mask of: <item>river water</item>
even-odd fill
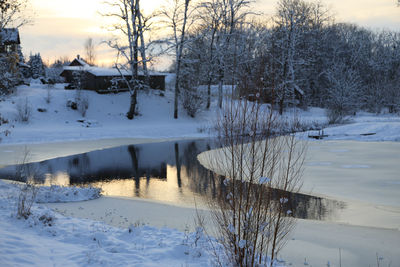
[[[224,190],[223,178],[204,168],[197,159],[197,155],[205,151],[209,151],[217,147],[213,141],[203,139],[128,145],[109,148],[28,164],[24,167],[35,173],[36,182],[46,185],[85,186],[93,186],[102,188],[103,194],[107,196],[148,199],[179,206],[193,207],[195,205],[205,206],[208,200],[215,197]],[[297,218],[338,222],[358,225],[400,229],[400,175],[400,145],[396,143],[367,143],[346,141],[324,142],[309,142],[309,151],[305,166],[303,194],[291,194],[289,207]],[[14,165],[0,169],[0,179],[13,179],[20,166]]]

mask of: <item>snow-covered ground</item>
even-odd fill
[[[0,125],[0,132],[1,144],[48,143],[52,142],[120,138],[166,138],[203,137],[207,136],[206,129],[211,125],[209,120],[215,110],[203,112],[193,119],[186,115],[185,111],[181,111],[179,120],[173,119],[173,102],[172,92],[166,91],[164,97],[160,96],[161,91],[152,91],[148,94],[140,93],[138,97],[139,116],[129,122],[125,115],[129,108],[130,98],[128,92],[113,94],[102,95],[92,91],[82,91],[82,95],[89,100],[89,106],[85,118],[77,111],[67,107],[68,100],[75,100],[76,90],[64,90],[62,84],[57,84],[55,88],[50,91],[50,103],[46,102],[48,92],[44,85],[34,83],[30,86],[22,86],[17,89],[16,93],[0,102],[0,111],[1,117],[6,119],[10,122]],[[18,106],[25,105],[26,99],[31,112],[28,123],[19,121]],[[38,108],[46,111],[39,113]]]
[[[92,91],[82,91],[82,96],[89,98],[89,106],[85,118],[77,111],[67,107],[67,101],[75,99],[76,90],[63,90],[63,84],[57,84],[55,88],[50,90],[50,103],[45,102],[49,92],[45,85],[36,84],[19,87],[14,95],[0,99],[0,116],[9,122],[0,124],[0,145],[65,142],[70,141],[125,138],[164,139],[168,138],[205,137],[209,135],[208,131],[213,124],[217,111],[214,104],[209,111],[201,111],[194,119],[189,117],[183,109],[180,110],[179,120],[173,119],[173,93],[168,90],[164,92],[158,91],[152,91],[148,93],[139,92],[138,101],[140,115],[131,121],[127,120],[125,115],[129,107],[129,92],[102,95]],[[378,115],[361,112],[355,117],[349,118],[349,123],[325,128],[323,133],[329,135],[328,139],[378,141],[400,141],[400,116],[388,114]],[[283,115],[288,118],[297,117],[305,124],[310,126],[325,125],[327,120],[325,114],[325,110],[320,108],[310,108],[306,111],[298,109],[294,111],[290,110]],[[28,122],[19,122],[18,106],[23,105],[27,101],[31,114]],[[40,113],[38,109],[46,110]],[[374,134],[364,136],[360,134]]]
[[[34,204],[33,215],[27,220],[19,220],[15,217],[18,188],[14,185],[0,182],[0,266],[114,266],[116,261],[120,266],[211,266],[213,259],[204,240],[195,244],[195,233],[185,234],[182,229],[194,211],[190,209],[131,199],[132,205],[114,198],[104,198],[72,204],[68,203],[54,204]],[[45,86],[38,84],[18,88],[17,93],[0,101],[0,116],[9,122],[0,124],[0,167],[20,162],[25,152],[29,151],[28,161],[37,161],[126,144],[180,138],[206,137],[218,110],[202,111],[194,120],[181,111],[179,120],[173,119],[173,93],[168,91],[162,97],[159,92],[139,93],[139,108],[140,116],[131,121],[126,119],[125,114],[129,106],[129,93],[102,95],[86,91],[82,92],[89,100],[89,108],[84,119],[78,111],[66,107],[66,101],[75,99],[75,91],[62,90],[62,84],[51,90],[51,103],[45,102],[48,92]],[[400,259],[395,250],[400,247],[399,229],[385,229],[355,226],[345,224],[307,221],[300,221],[299,225],[283,254],[296,267],[305,263],[315,266],[326,265],[329,260],[331,266],[338,266],[338,251],[342,248],[343,266],[376,265],[376,253],[383,257],[381,266],[399,266]],[[377,187],[398,187],[397,180],[390,184],[363,178],[363,172],[371,171],[375,157],[384,157],[373,150],[381,149],[380,143],[370,143],[371,148],[362,150],[367,156],[364,161],[360,158],[352,158],[350,152],[365,143],[359,142],[353,144],[314,141],[311,147],[328,152],[326,158],[311,158],[308,162],[309,167],[320,170],[322,174],[339,169],[344,173],[340,178],[349,180],[343,186],[343,192],[336,191],[339,187],[330,187],[329,183],[335,182],[335,176],[326,177],[330,182],[319,184],[317,178],[304,184],[313,193],[355,200],[360,199],[357,184],[363,184],[362,188],[373,189],[374,183]],[[359,113],[356,117],[350,118],[349,124],[324,127],[325,140],[390,141],[400,141],[400,116]],[[79,192],[78,189],[42,188],[41,202],[78,200],[75,196],[80,195],[79,201],[97,197],[96,191]],[[306,111],[296,110],[296,114],[308,125],[326,124],[325,110],[317,108],[311,108]],[[125,209],[132,208],[130,223],[137,221],[152,224],[133,227],[130,234],[125,224],[111,226],[110,216],[119,216],[114,221],[125,220],[118,212],[108,213],[126,204]],[[32,113],[28,123],[18,121],[17,106],[27,100]],[[354,207],[355,216],[361,218],[362,206]],[[380,166],[393,172],[393,156],[387,166]],[[42,221],[46,217],[53,218],[50,226]],[[361,195],[364,202],[369,193],[374,194],[373,190]],[[377,203],[377,195],[371,195],[371,203]],[[396,195],[391,194],[390,203],[396,203]],[[389,223],[399,225],[396,215]],[[48,207],[57,209],[65,215],[56,213]],[[284,115],[291,118],[294,114],[289,111]],[[351,173],[359,175],[355,181]],[[318,134],[312,132],[303,134],[306,139],[308,134]],[[391,143],[382,143],[382,146],[391,146]],[[364,215],[362,220],[368,220],[368,214]],[[378,204],[383,204],[378,201],[377,209],[382,210]],[[368,212],[372,209],[363,209]]]
[[[382,114],[378,115],[365,112],[359,112],[356,116],[348,118],[348,121],[342,125],[332,126],[325,128],[323,134],[329,136],[324,139],[326,140],[346,140],[369,141],[400,141],[400,114]],[[311,134],[317,134],[317,131],[312,131]],[[322,109],[320,112],[324,112]],[[307,116],[307,113],[303,114]],[[318,118],[322,118],[319,115]]]
[[[63,216],[54,212],[46,206],[35,204],[32,209],[32,214],[27,220],[16,218],[16,207],[20,190],[18,185],[0,182],[0,266],[84,266],[212,266],[213,259],[210,255],[208,247],[208,241],[201,231],[190,233],[167,228],[158,228],[138,223],[132,225],[128,228],[119,228],[110,226],[102,222]],[[63,200],[75,201],[75,195],[70,193],[70,189],[65,192],[59,188],[59,194],[65,196]],[[46,197],[40,197],[41,201],[53,200]],[[51,188],[42,188],[46,191],[51,194]],[[84,194],[91,200],[92,194]]]

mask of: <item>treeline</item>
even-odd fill
[[[275,15],[265,23],[250,10],[248,1],[231,1],[214,0],[207,2],[202,2],[197,8],[198,15],[189,32],[183,55],[182,76],[181,86],[183,90],[196,91],[199,85],[207,85],[207,108],[210,102],[211,85],[219,84],[219,94],[221,95],[222,85],[233,85],[238,96],[273,103],[280,112],[290,105],[315,106],[328,108],[331,121],[334,122],[361,109],[379,113],[384,107],[390,112],[398,112],[400,108],[400,36],[398,32],[369,30],[352,24],[342,23],[335,23],[332,14],[319,2],[307,2],[300,0],[279,0]]]

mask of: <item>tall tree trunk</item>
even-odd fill
[[[143,24],[142,15],[140,12],[139,4],[139,0],[137,3],[139,15],[138,13],[138,23],[140,42],[140,54],[141,54],[143,70],[145,79],[144,82],[148,89],[149,87],[150,89],[150,81],[149,74],[147,66],[147,59],[146,54],[145,41],[143,35],[143,33],[145,25]]]
[[[137,94],[138,86],[137,88],[138,74],[138,33],[136,20],[138,15],[138,4],[139,0],[130,0],[130,4],[132,29],[132,35],[130,40],[131,54],[133,54],[133,61],[131,61],[132,78],[133,82],[133,87],[131,91],[130,103],[130,107],[126,117],[129,119],[133,119],[135,115],[136,110],[137,98]]]
[[[184,14],[184,18],[182,26],[181,34],[179,43],[176,44],[176,73],[175,86],[174,107],[174,118],[177,119],[178,117],[178,104],[180,89],[180,72],[182,56],[184,41],[186,28],[187,18],[187,14],[190,1],[191,0],[185,0]]]
[[[129,110],[127,114],[127,118],[131,120],[132,119],[133,119],[136,113],[137,97],[137,91],[135,88],[133,91],[133,94],[131,94],[130,101],[130,106]]]
[[[207,88],[207,103],[206,108],[208,109],[210,108],[211,100],[211,88],[212,78],[210,77],[208,81]]]
[[[206,108],[208,109],[210,108],[211,100],[211,91],[212,75],[213,75],[211,66],[210,67],[210,72],[209,70],[208,75],[207,94],[207,103]],[[213,46],[214,48],[215,35],[217,30],[217,26],[215,26],[212,33],[212,36],[210,44],[210,59],[209,57],[210,63],[209,61],[210,65],[214,64],[213,63],[213,56],[214,58],[213,51],[214,51]],[[217,23],[214,24],[217,25]]]
[[[223,70],[221,70],[219,71],[218,80],[218,106],[221,110],[222,107],[223,93],[223,79],[224,77]]]
[[[174,118],[177,119],[178,117],[178,107],[179,93],[180,89],[179,87],[180,73],[180,68],[177,67],[176,69],[175,86],[174,103]]]

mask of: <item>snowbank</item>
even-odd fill
[[[99,198],[101,193],[101,189],[92,187],[81,188],[79,187],[66,187],[53,185],[51,186],[43,186],[39,187],[36,197],[36,203],[48,203],[69,202],[73,202],[90,200],[94,199]]]
[[[15,215],[19,189],[16,185],[0,182],[0,266],[113,266],[117,265],[124,266],[212,266],[213,259],[209,251],[208,242],[200,230],[194,233],[182,232],[167,228],[156,228],[132,222],[132,226],[127,229],[113,227],[101,222],[62,216],[53,212],[47,207],[34,204],[31,216],[27,219],[17,219]]]

